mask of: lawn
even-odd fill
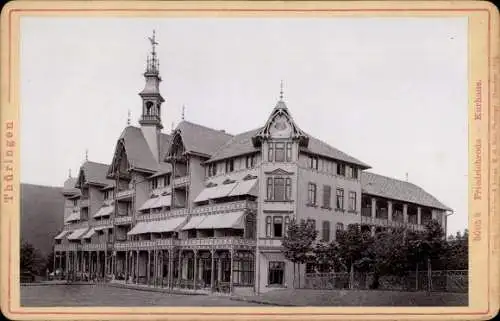
[[[273,291],[256,296],[246,297],[247,300],[265,302],[271,304],[286,306],[361,306],[365,307],[372,306],[468,306],[468,293],[450,293],[434,292],[429,294],[425,292],[410,292],[388,291],[364,290],[329,290],[289,289]]]

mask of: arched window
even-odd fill
[[[154,105],[153,102],[149,101],[147,102],[146,103],[146,115],[151,115],[152,113],[151,114],[153,106]]]

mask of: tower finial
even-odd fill
[[[86,149],[85,152],[85,161],[88,161],[88,149]]]
[[[69,172],[69,178],[72,178],[71,169],[70,167]]]
[[[153,30],[153,34],[152,37],[148,37],[152,47],[151,53],[151,57],[148,56],[147,61],[147,72],[158,72],[159,68],[159,62],[156,56],[156,45],[160,44],[156,41],[155,32],[155,30]]]
[[[182,108],[182,117],[181,115],[183,121],[184,119],[185,121],[185,105],[183,105]]]
[[[408,172],[406,172],[405,177],[406,182],[408,182]]]
[[[282,102],[283,98],[283,80],[281,80],[280,85],[280,99]]]
[[[128,112],[127,121],[127,125],[130,125],[131,123],[131,112],[129,108]]]

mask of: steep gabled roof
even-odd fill
[[[252,138],[258,133],[262,131],[263,127],[259,127],[259,128],[251,130],[235,136],[220,148],[207,162],[211,162],[241,155],[248,154],[259,151],[260,149],[254,147],[252,143]],[[370,168],[370,166],[347,154],[310,135],[306,133],[309,138],[308,147],[301,147],[302,151],[350,163],[359,165],[363,168]]]
[[[83,172],[86,182],[90,184],[95,184],[105,186],[114,184],[114,181],[106,178],[109,166],[109,165],[101,163],[86,161],[81,167],[81,172]]]
[[[370,166],[363,162],[349,155],[318,139],[308,134],[309,138],[309,143],[307,147],[301,147],[302,151],[324,156],[331,158],[349,163],[358,165],[365,169],[371,168]]]
[[[433,196],[420,187],[412,183],[391,178],[373,173],[363,171],[361,175],[362,192],[366,194],[417,204],[443,210],[453,210],[443,204]]]
[[[264,127],[260,127],[234,136],[217,150],[209,160],[211,162],[241,155],[248,154],[256,152],[260,150],[255,147],[252,142],[252,137],[256,135]]]
[[[214,153],[229,140],[233,137],[233,136],[223,131],[214,129],[204,126],[186,121],[182,121],[177,127],[175,131],[180,134],[183,142],[186,153],[193,153],[205,155],[209,158]]]
[[[132,126],[127,126],[123,131],[118,140],[118,144],[123,144],[128,161],[131,169],[144,170],[154,172],[161,170],[163,171],[167,171],[171,170],[170,164],[163,162],[158,163],[154,157],[140,128]],[[159,141],[160,155],[163,156],[166,152],[170,143],[171,135],[161,133],[159,137]]]
[[[75,187],[77,182],[77,178],[75,177],[69,177],[64,183],[62,191],[63,195],[68,196],[70,196],[75,195],[80,193],[80,191],[79,189]]]

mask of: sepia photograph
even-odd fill
[[[471,140],[471,119],[483,117],[489,82],[474,81],[476,96],[470,97],[470,22],[468,14],[415,16],[395,15],[269,15],[180,15],[23,15],[18,18],[18,81],[19,233],[11,232],[19,241],[17,269],[20,308],[95,307],[283,307],[470,307],[470,245],[469,228],[470,200],[483,199],[490,189],[480,175],[488,156],[469,156],[470,148],[488,148]]]

